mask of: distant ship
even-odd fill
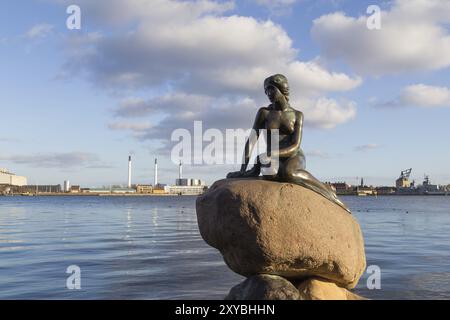
[[[449,195],[449,191],[446,189],[442,189],[437,185],[431,184],[430,180],[428,175],[425,175],[422,185],[415,187],[415,181],[410,182],[409,178],[413,168],[401,171],[400,177],[396,180],[396,186],[397,190],[396,190],[395,194],[400,195]]]

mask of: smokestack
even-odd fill
[[[64,183],[64,190],[62,191],[66,192],[69,192],[70,190],[70,182],[69,180],[65,180]]]
[[[182,163],[180,159],[179,168],[179,178],[181,181],[182,177]]]
[[[131,188],[131,168],[132,164],[131,160],[131,156],[129,156],[128,165],[128,188]]]
[[[156,187],[158,183],[158,169],[157,158],[155,158],[154,176],[154,187]]]

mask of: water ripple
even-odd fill
[[[195,197],[50,197],[0,197],[0,298],[9,299],[222,299],[232,287],[244,279],[229,270],[218,252],[204,243],[198,231],[195,210]],[[368,290],[365,285],[369,275],[365,273],[357,288],[358,292],[370,298],[397,299],[450,299],[450,273],[448,263],[450,255],[450,197],[385,197],[371,198],[345,197],[344,201],[348,204],[361,224],[365,239],[367,264],[380,266],[382,273],[382,290]],[[66,290],[66,268],[71,265],[77,265],[81,268],[82,280],[82,290]]]

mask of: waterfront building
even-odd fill
[[[180,179],[176,179],[176,181],[175,185],[178,186],[189,186],[191,182],[190,183],[190,179],[182,178],[178,178]]]
[[[124,188],[85,188],[81,190],[83,193],[100,194],[129,194],[136,193],[136,189]]]
[[[136,189],[130,188],[116,188],[118,189],[113,189],[112,188],[111,193],[116,194],[134,194],[136,193]]]
[[[203,193],[207,188],[205,182],[199,179],[182,178],[182,165],[180,161],[179,170],[179,178],[175,182],[175,186],[166,186],[165,191],[170,194],[187,195],[198,195]]]
[[[351,195],[355,194],[354,188],[350,185],[345,182],[338,182],[336,183],[332,183],[332,186],[335,188],[337,196],[338,195]]]
[[[79,185],[73,185],[72,187],[71,185],[69,192],[72,193],[80,193],[81,191],[81,189]]]
[[[0,185],[0,195],[7,195],[11,193],[12,192],[11,187],[12,186],[6,185]]]
[[[103,194],[107,194],[111,193],[111,189],[103,188],[83,188],[82,191],[82,193],[86,193]]]
[[[23,186],[27,185],[27,178],[23,176],[19,176],[15,174],[10,172],[4,168],[0,168],[0,185],[19,186]]]
[[[29,194],[42,193],[60,193],[62,192],[62,188],[60,184],[56,185],[28,185],[20,187],[18,190],[19,193]]]
[[[139,194],[149,194],[153,193],[153,186],[151,185],[137,185],[136,188],[136,192]]]
[[[396,188],[394,187],[386,186],[376,187],[377,195],[390,195],[395,194],[396,190]]]
[[[196,185],[194,186],[166,186],[165,189],[166,193],[170,194],[185,195],[199,195],[204,193],[207,189],[207,187],[203,185]]]
[[[163,189],[153,189],[153,194],[157,194],[162,195],[169,193],[165,190],[165,186]]]
[[[197,179],[192,179],[184,178],[180,179],[180,178],[175,180],[175,186],[205,186],[205,182],[203,180]]]
[[[377,191],[375,188],[366,186],[357,186],[355,190],[355,194],[359,196],[372,196],[377,195]]]

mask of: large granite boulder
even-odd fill
[[[197,216],[200,233],[206,242],[221,252],[227,265],[235,272],[247,277],[259,274],[279,275],[288,279],[301,279],[316,276],[330,280],[343,287],[352,288],[356,285],[365,268],[365,258],[363,238],[359,225],[355,218],[339,206],[313,191],[294,184],[268,181],[260,179],[224,179],[214,183],[208,191],[197,199]]]

